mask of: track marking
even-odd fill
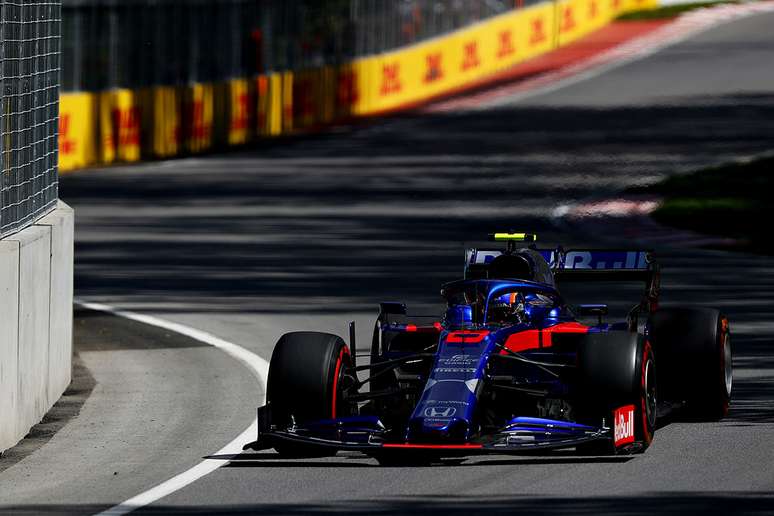
[[[568,216],[572,218],[593,218],[645,216],[649,215],[659,207],[660,202],[654,199],[624,198],[609,198],[607,199],[600,199],[573,204],[566,204],[560,205],[553,210],[552,217],[557,218]]]
[[[268,375],[269,362],[246,349],[206,332],[151,316],[118,309],[108,305],[97,303],[81,302],[76,300],[76,304],[87,309],[103,312],[145,324],[169,330],[220,349],[243,363],[265,388]],[[154,487],[100,513],[96,516],[115,516],[124,515],[148,505],[185,487],[223,466],[227,461],[206,458],[202,462]],[[257,431],[257,421],[254,422],[238,436],[213,455],[235,455],[242,452],[242,444],[253,439]]]

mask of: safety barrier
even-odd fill
[[[0,453],[13,446],[28,433],[31,427],[39,422],[68,386],[71,378],[72,337],[73,257],[74,213],[68,206],[59,202],[53,211],[17,232],[0,240],[0,311],[3,315],[3,323],[0,327]]]
[[[195,83],[183,86],[159,86],[136,89],[115,89],[98,93],[62,93],[60,110],[59,168],[70,170],[87,166],[194,154],[250,142],[258,138],[283,135],[322,127],[351,116],[368,116],[400,109],[473,86],[518,63],[570,43],[607,24],[617,16],[626,12],[656,7],[659,0],[558,0],[511,11],[437,38],[393,51],[357,59],[341,65],[329,65],[303,70],[281,72],[214,83]]]

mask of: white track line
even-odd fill
[[[116,316],[172,331],[198,341],[218,348],[246,365],[264,387],[268,376],[268,362],[262,358],[246,349],[208,333],[190,327],[151,316],[122,310],[104,304],[75,301],[80,306],[87,309],[109,313]],[[205,458],[202,462],[158,485],[100,513],[96,516],[117,516],[127,514],[139,508],[146,506],[187,486],[224,465],[227,461]],[[233,440],[215,453],[215,455],[234,455],[242,452],[242,444],[255,438],[257,430],[257,421],[255,421]]]

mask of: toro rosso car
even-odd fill
[[[653,440],[658,418],[677,411],[694,419],[718,420],[727,414],[732,387],[732,362],[728,320],[716,310],[690,307],[658,308],[660,268],[652,252],[640,251],[537,249],[533,243],[522,249],[515,242],[536,240],[531,234],[500,233],[492,238],[508,242],[503,250],[470,249],[466,253],[464,279],[444,284],[441,291],[447,307],[441,318],[411,317],[403,303],[381,303],[373,333],[369,364],[356,364],[354,323],[350,323],[349,347],[341,337],[325,333],[296,332],[283,335],[274,349],[269,368],[266,405],[258,409],[258,439],[244,447],[258,450],[273,448],[283,457],[329,456],[340,450],[358,450],[384,463],[480,453],[520,453],[572,447],[584,454],[642,453]],[[607,305],[568,305],[557,286],[572,281],[636,280],[645,284],[642,296],[623,321],[607,322]]]

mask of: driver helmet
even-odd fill
[[[525,320],[525,299],[523,294],[519,292],[513,292],[496,297],[493,307],[502,320],[519,323]]]

